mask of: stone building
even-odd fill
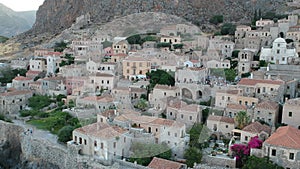
[[[268,62],[271,62],[277,64],[288,64],[288,61],[294,58],[298,58],[298,53],[297,53],[295,48],[287,48],[287,44],[284,38],[278,38],[274,40],[272,48],[264,48],[264,47],[261,49],[260,60],[264,60]]]
[[[166,107],[167,103],[165,99],[168,97],[180,97],[180,90],[179,88],[175,86],[161,85],[157,84],[154,88],[152,92],[151,94],[150,92],[148,99],[149,97],[149,102],[151,107],[153,107],[157,110],[164,110]]]
[[[286,124],[290,126],[292,126],[296,128],[300,129],[300,122],[299,124],[300,114],[299,110],[300,104],[300,98],[297,98],[293,99],[287,100],[283,106],[282,119],[282,123]]]
[[[244,74],[242,73],[247,73],[251,71],[252,66],[251,62],[252,63],[254,55],[254,52],[250,51],[252,50],[247,50],[243,49],[245,50],[241,50],[238,55],[238,71],[239,75]]]
[[[131,144],[130,137],[126,136],[129,131],[117,126],[111,126],[105,123],[98,122],[79,128],[75,129],[73,132],[73,141],[78,144],[83,145],[80,151],[81,154],[92,156],[99,159],[104,160],[121,159],[129,156],[129,149]]]
[[[113,101],[113,99],[111,95],[106,95],[108,96],[90,96],[79,98],[76,99],[76,106],[83,107],[87,107],[94,108],[99,111],[101,112],[107,110],[107,109],[111,109],[115,107],[115,105]]]
[[[261,140],[265,140],[269,137],[271,133],[271,129],[270,127],[266,125],[262,125],[261,123],[257,122],[253,122],[243,128],[242,130],[236,129],[232,130],[232,132],[236,140],[238,140],[243,143],[248,143],[253,137],[258,136]]]
[[[300,152],[300,132],[298,129],[291,126],[285,126],[283,127],[279,127],[263,144],[262,151],[263,149],[263,155],[267,157],[272,161],[280,166],[284,167],[287,169],[296,169],[300,168],[300,160],[299,156]]]
[[[15,77],[12,81],[12,87],[18,90],[28,90],[29,88],[29,83],[34,81],[32,80],[34,79],[22,76],[19,76]]]
[[[219,132],[223,134],[225,136],[230,138],[231,132],[235,127],[235,123],[233,118],[222,116],[211,115],[207,118],[206,125],[212,132]]]
[[[181,101],[174,102],[172,101],[167,107],[166,113],[167,119],[174,120],[183,123],[188,127],[186,128],[190,128],[196,123],[200,123],[201,121],[202,115],[202,111],[199,105],[193,104],[187,105],[185,102]]]
[[[229,69],[231,65],[230,66],[230,61],[228,60],[223,60],[219,61],[215,60],[210,60],[209,62],[208,60],[206,64],[208,65],[206,67],[210,69],[210,68],[215,69],[221,68],[222,69]]]
[[[242,78],[238,84],[237,83],[238,88],[242,89],[243,91],[243,95],[249,97],[253,97],[258,98],[264,100],[268,100],[278,102],[282,102],[283,100],[284,88],[285,82],[281,80],[277,80],[265,79],[264,80],[260,79],[254,79]]]
[[[27,105],[28,107],[28,100],[33,94],[31,91],[27,90],[11,90],[13,91],[9,91],[2,93],[0,93],[0,112],[2,112],[4,114],[14,115],[18,115],[18,114],[20,110],[24,110]]]
[[[279,104],[275,102],[269,101],[262,101],[255,106],[252,118],[253,119],[265,122],[266,123],[270,126],[273,127],[275,127],[275,124],[278,123],[279,109]]]
[[[183,158],[183,153],[186,147],[186,145],[189,140],[187,137],[186,132],[186,127],[184,123],[182,123],[172,120],[154,117],[148,116],[142,116],[135,113],[124,113],[114,119],[113,123],[120,126],[129,128],[132,127],[142,129],[145,133],[149,133],[153,138],[154,136],[154,142],[152,143],[159,144],[166,143],[172,151],[173,156],[179,158]]]
[[[146,73],[150,72],[151,67],[150,60],[146,59],[142,57],[134,57],[130,56],[126,58],[122,61],[123,69],[123,77],[130,80],[138,79],[142,78],[146,78]]]
[[[229,103],[229,105],[228,103],[225,109],[224,116],[231,117],[229,118],[234,118],[237,114],[238,113],[241,111],[243,111],[247,112],[247,106],[245,105],[233,103]]]
[[[260,18],[260,20],[257,20],[256,23],[256,27],[261,27],[270,26],[274,25],[274,21],[269,19],[264,19]]]

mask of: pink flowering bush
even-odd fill
[[[233,153],[233,154],[236,158],[236,160],[242,164],[245,162],[250,154],[251,147],[252,148],[261,148],[262,146],[263,141],[262,141],[257,137],[259,136],[256,136],[252,138],[251,139],[247,145],[243,144],[235,144],[230,147],[230,148]]]

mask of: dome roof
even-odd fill
[[[286,43],[285,39],[281,38],[278,38],[274,40],[274,43]]]

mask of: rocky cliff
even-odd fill
[[[175,15],[182,17],[199,25],[208,21],[211,16],[218,14],[224,15],[225,21],[231,21],[242,22],[249,21],[253,15],[254,9],[260,9],[264,12],[271,11],[276,11],[280,13],[287,10],[286,7],[286,0],[208,0],[186,0],[184,1],[176,0],[100,0],[45,0],[44,4],[39,9],[37,13],[37,18],[32,30],[27,33],[33,34],[41,34],[47,32],[54,33],[59,33],[63,30],[70,27],[75,21],[77,17],[83,14],[90,13],[92,22],[97,23],[102,23],[110,21],[117,17],[124,16],[134,13],[141,12],[161,12]]]

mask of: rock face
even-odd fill
[[[199,24],[207,22],[211,16],[218,14],[224,15],[225,21],[238,21],[236,22],[250,21],[252,15],[255,9],[260,9],[264,12],[271,11],[276,11],[280,13],[286,10],[286,0],[208,0],[186,0],[184,1],[176,0],[100,0],[45,0],[44,4],[38,9],[36,21],[32,29],[27,33],[34,34],[41,34],[46,32],[51,33],[59,33],[63,30],[70,27],[75,21],[78,16],[88,13],[91,15],[91,21],[95,23],[103,22],[104,23],[112,20],[117,17],[125,16],[133,13],[142,12],[161,12],[176,15],[184,18],[196,24]]]

